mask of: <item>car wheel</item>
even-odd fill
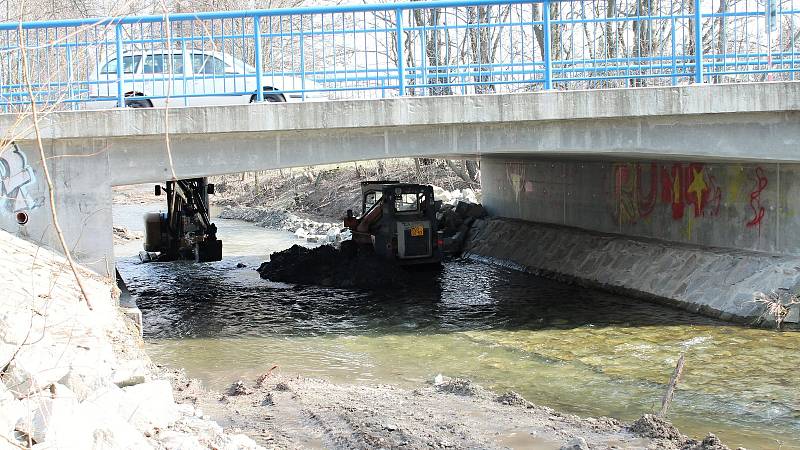
[[[265,89],[263,96],[264,102],[275,103],[286,102],[285,97],[279,93],[275,93],[275,90],[269,89]],[[257,103],[257,95],[252,95],[250,99],[250,103]]]
[[[125,101],[126,107],[133,108],[152,108],[153,106],[152,102],[148,99],[138,99],[135,97],[128,97]]]

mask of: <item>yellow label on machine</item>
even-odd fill
[[[414,226],[410,228],[410,233],[412,237],[420,237],[424,236],[424,227],[420,225],[421,226]]]

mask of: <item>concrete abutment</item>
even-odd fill
[[[76,261],[99,274],[110,277],[114,275],[114,267],[111,205],[112,201],[111,175],[106,142],[102,139],[68,140],[44,140],[44,151],[53,184],[56,214],[67,245]],[[3,196],[0,200],[0,228],[62,253],[62,247],[53,223],[49,189],[43,168],[39,149],[35,142],[28,141],[18,144],[11,144],[0,157],[3,169]]]
[[[491,220],[476,236],[471,252],[515,263],[533,272],[670,303],[727,320],[754,321],[763,307],[753,301],[753,293],[787,290],[795,293],[800,285],[800,243],[796,238],[800,225],[799,164],[751,164],[632,160],[622,161],[523,159],[486,158],[482,162],[483,200],[490,214],[512,220]],[[797,322],[797,311],[793,311],[787,320]]]

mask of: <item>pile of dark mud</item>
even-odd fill
[[[391,289],[408,286],[420,287],[421,283],[436,282],[439,266],[401,266],[397,261],[383,258],[361,248],[352,240],[342,242],[340,249],[328,244],[311,249],[299,245],[295,245],[286,250],[271,254],[269,261],[262,264],[258,270],[262,278],[277,282],[283,282],[302,285],[319,285],[329,287],[366,289],[371,290]],[[486,217],[486,211],[481,205],[458,201],[458,205],[444,205],[437,213],[436,228],[442,232],[445,255],[459,256],[468,237],[470,227],[477,220]]]
[[[438,267],[405,267],[375,255],[358,251],[356,244],[351,241],[344,241],[340,250],[330,245],[323,245],[312,249],[296,245],[286,250],[271,254],[270,261],[263,263],[258,270],[261,277],[273,281],[304,285],[319,285],[328,287],[368,289],[373,290],[387,289],[415,285],[422,281],[435,279],[438,272]]]

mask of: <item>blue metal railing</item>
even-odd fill
[[[581,89],[796,79],[800,70],[800,0],[693,0],[685,2],[655,2],[651,0],[616,0],[452,1],[448,0],[340,6],[8,23],[0,23],[0,104],[5,112],[28,107],[32,100],[48,108],[71,109],[120,106],[187,105],[404,96],[449,95],[558,89]],[[25,78],[24,61],[28,62],[29,81]]]

